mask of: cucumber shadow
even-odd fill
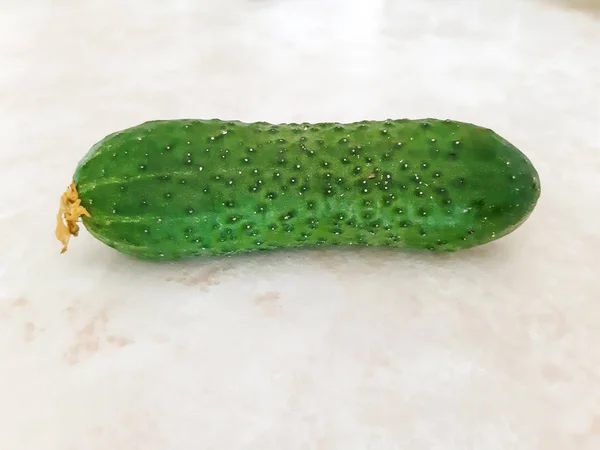
[[[263,250],[229,255],[188,257],[170,261],[141,259],[121,253],[113,249],[102,249],[103,257],[93,258],[97,263],[108,264],[112,269],[127,272],[132,276],[136,274],[148,274],[162,278],[177,273],[191,273],[199,271],[228,271],[234,269],[245,271],[250,268],[264,275],[272,272],[281,274],[285,270],[294,271],[301,267],[323,267],[327,270],[343,269],[349,266],[366,266],[373,269],[396,264],[400,270],[405,265],[418,264],[425,267],[440,268],[455,266],[488,266],[491,270],[500,265],[509,264],[520,255],[520,241],[506,238],[479,246],[454,252],[440,252],[411,249],[396,249],[369,247],[338,246]]]

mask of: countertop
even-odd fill
[[[0,450],[372,449],[583,450],[600,448],[600,214],[600,5],[597,1],[521,0],[474,1],[308,0],[142,1],[4,0],[0,17],[0,137],[0,185]],[[437,117],[486,125],[516,145],[532,160],[540,175],[542,194],[533,215],[517,231],[491,244],[449,255],[383,250],[302,250],[160,264],[132,260],[103,245],[83,229],[64,255],[53,233],[60,196],[69,183],[77,162],[97,140],[112,132],[150,119],[186,117],[287,122]]]

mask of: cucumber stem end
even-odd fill
[[[85,207],[81,206],[81,200],[78,195],[77,189],[74,181],[72,181],[68,188],[62,195],[60,200],[59,211],[57,215],[57,221],[55,233],[56,238],[63,244],[61,254],[66,252],[69,240],[71,236],[77,236],[79,231],[79,226],[77,223],[80,217],[84,215],[88,217],[91,217]]]

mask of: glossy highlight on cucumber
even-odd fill
[[[349,123],[273,123],[191,119],[153,120],[110,134],[93,146],[77,165],[72,182],[62,197],[55,232],[65,251],[70,237],[78,235],[80,221],[96,239],[121,252],[138,258],[171,260],[185,257],[239,254],[252,251],[321,246],[366,246],[454,251],[489,243],[514,231],[530,216],[540,196],[540,177],[529,159],[517,148],[488,128],[462,122],[435,119],[368,121]]]

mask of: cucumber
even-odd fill
[[[531,215],[540,195],[539,175],[529,159],[518,149],[488,128],[468,123],[438,119],[367,121],[348,123],[247,123],[239,121],[179,119],[149,121],[106,136],[89,150],[77,166],[70,186],[61,198],[56,233],[65,251],[70,237],[79,234],[79,220],[96,239],[121,252],[138,258],[171,260],[185,257],[237,254],[251,251],[320,246],[376,246],[444,251],[455,251],[489,243],[514,231]]]

